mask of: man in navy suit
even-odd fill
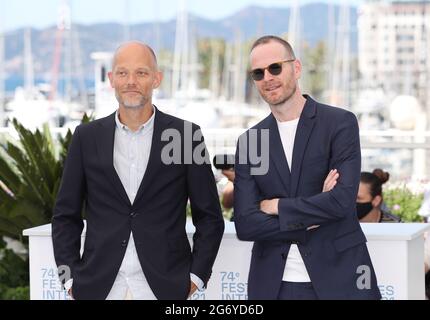
[[[298,83],[302,70],[302,65],[287,42],[277,36],[264,36],[255,42],[251,51],[251,76],[261,96],[270,106],[271,114],[240,137],[236,156],[234,198],[235,222],[238,238],[245,241],[254,241],[248,281],[248,299],[381,299],[375,274],[367,248],[365,238],[356,215],[356,198],[359,184],[361,165],[359,130],[356,118],[351,112],[318,103],[308,96],[302,95]]]
[[[151,47],[136,41],[121,45],[115,53],[109,78],[119,104],[119,109],[110,116],[77,127],[70,145],[52,220],[52,238],[55,257],[64,285],[75,299],[187,299],[197,288],[204,289],[209,279],[222,237],[224,226],[215,182],[209,162],[193,157],[189,159],[190,154],[204,157],[205,147],[198,126],[166,114],[157,109],[152,103],[152,92],[161,84],[162,74],[158,69],[156,57]],[[196,228],[191,249],[185,230],[186,220],[186,207],[190,201],[193,222]],[[80,253],[83,224],[81,213],[84,205],[87,224],[86,237],[82,257]],[[179,156],[172,159],[168,155],[172,152]]]

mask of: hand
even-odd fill
[[[229,181],[234,182],[235,177],[235,173],[234,169],[230,169],[228,170],[222,170],[222,174],[227,177]]]
[[[337,183],[337,179],[339,178],[339,174],[337,170],[335,169],[334,169],[330,171],[324,182],[323,188],[322,192],[328,192],[332,190],[335,186]]]
[[[197,287],[194,283],[195,282],[190,281],[191,285],[190,286],[190,290],[188,295],[188,299],[198,288]]]
[[[68,295],[70,296],[71,300],[74,300],[72,290],[72,289],[71,287],[68,291]]]
[[[267,214],[272,215],[277,215],[278,213],[278,207],[279,199],[273,199],[269,200],[263,200],[260,204],[260,210]]]

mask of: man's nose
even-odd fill
[[[136,82],[136,76],[134,74],[130,74],[127,78],[127,84],[130,85],[134,85]]]
[[[275,77],[268,71],[270,70],[266,69],[264,71],[264,75],[263,80],[266,81],[272,80]]]

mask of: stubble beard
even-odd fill
[[[124,99],[118,94],[116,94],[116,98],[120,105],[124,106],[126,109],[130,109],[134,110],[144,108],[144,106],[148,103],[149,99],[142,95],[140,99],[136,99],[136,101],[132,101],[132,99]]]
[[[268,99],[263,97],[263,98],[270,106],[275,107],[275,108],[283,105],[294,96],[297,90],[297,84],[294,84],[294,86],[288,90],[286,95],[282,97],[281,96],[281,100],[272,102]]]

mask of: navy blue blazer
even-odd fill
[[[269,164],[267,173],[263,175],[251,175],[251,169],[260,166],[248,156],[251,145],[239,143],[236,155],[234,198],[235,222],[238,238],[245,241],[254,241],[248,281],[248,299],[276,299],[278,294],[290,245],[297,244],[318,298],[323,299],[381,299],[375,274],[367,248],[365,236],[362,231],[356,213],[356,203],[361,167],[361,157],[358,124],[356,118],[351,112],[318,103],[308,96],[304,96],[307,100],[299,121],[294,144],[291,173],[286,159],[275,117],[271,114],[251,129],[257,131],[257,149],[259,155],[264,149],[260,139],[264,128],[269,130]],[[259,206],[261,200],[279,198],[279,215],[267,215],[260,211]],[[337,169],[340,175],[337,185],[330,192],[322,193],[324,180],[331,169]],[[241,136],[240,141],[248,141],[249,130]],[[307,231],[307,227],[320,224],[319,228]],[[364,275],[363,270],[369,271]]]
[[[176,164],[164,164],[161,158],[162,150],[170,141],[162,141],[162,132],[167,129],[176,129],[181,135],[181,158],[193,150],[203,150],[201,142],[184,141],[184,121],[156,110],[153,138],[148,166],[133,204],[131,204],[113,164],[114,133],[116,124],[114,115],[77,127],[70,145],[52,220],[52,236],[55,259],[58,266],[65,265],[70,267],[73,280],[73,294],[75,299],[105,299],[113,285],[125,253],[132,230],[137,252],[143,271],[152,290],[158,299],[186,299],[190,288],[190,273],[194,273],[206,283],[209,279],[222,237],[224,226],[216,185],[210,164],[191,162]],[[186,206],[189,198],[191,206],[193,222],[196,228],[192,251],[185,230],[186,220]],[[83,255],[80,257],[80,246],[83,224],[81,213],[84,203],[87,226]],[[194,133],[199,127],[193,124],[189,133]]]

